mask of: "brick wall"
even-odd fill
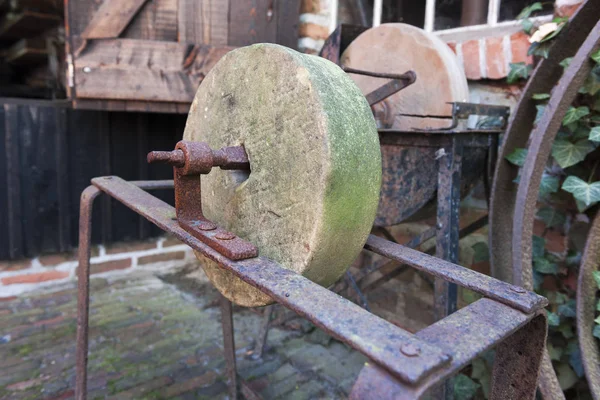
[[[299,31],[299,36],[298,49],[304,53],[313,54],[317,54],[323,45],[325,40],[329,35],[329,27],[331,19],[330,5],[328,0],[302,0],[301,5]]]
[[[196,260],[191,249],[174,238],[167,237],[140,242],[124,242],[106,246],[94,246],[91,255],[91,274],[101,276],[128,273],[141,268],[154,269],[158,272],[162,272],[185,265]],[[41,286],[76,279],[78,264],[76,251],[71,253],[53,254],[40,256],[33,259],[14,261],[0,261],[0,298],[15,296],[35,289]]]

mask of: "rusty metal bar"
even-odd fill
[[[77,326],[77,336],[76,341],[77,345],[76,360],[77,371],[75,397],[78,400],[85,400],[87,391],[87,372],[88,350],[89,308],[89,286],[90,264],[91,244],[92,210],[94,201],[102,191],[93,186],[89,186],[82,193],[80,201],[79,242],[79,251],[78,256],[79,260],[78,277],[78,303]]]
[[[546,334],[545,315],[543,311],[532,314],[525,314],[505,305],[489,299],[481,299],[428,327],[418,332],[416,336],[431,344],[450,352],[453,357],[451,362],[426,378],[420,385],[414,386],[399,382],[378,366],[370,363],[363,368],[350,394],[350,399],[416,399],[420,398],[458,372],[475,358],[509,337],[509,344],[520,343],[515,347],[506,346],[499,348],[500,364],[494,368],[504,368],[494,372],[494,386],[504,383],[515,385],[519,393],[528,394],[524,397],[502,397],[498,398],[533,399],[537,382],[536,372],[541,362]],[[524,366],[529,366],[531,376],[519,382],[520,374],[511,375],[511,371],[504,362],[506,355],[515,356],[519,356],[509,368],[515,367],[516,371],[522,371]],[[511,335],[517,335],[514,340],[510,340]]]
[[[232,302],[220,294],[221,323],[223,335],[224,353],[228,379],[229,395],[232,400],[237,400],[237,378],[236,361],[235,348],[234,331],[232,309]]]
[[[78,303],[76,348],[76,364],[77,370],[75,396],[76,400],[85,400],[87,391],[87,365],[88,343],[89,321],[89,286],[91,243],[92,217],[92,210],[94,201],[102,191],[94,186],[90,186],[82,192],[80,203],[79,238],[79,242],[78,259],[79,263],[78,274]],[[173,188],[173,180],[159,180],[157,181],[132,181],[131,184],[146,190],[156,190]]]
[[[93,178],[92,183],[100,189],[161,228],[173,234],[180,240],[219,264],[245,281],[312,322],[317,326],[377,362],[399,379],[412,384],[416,384],[428,375],[450,361],[450,357],[442,351],[419,340],[412,334],[364,310],[357,305],[264,257],[259,257],[238,261],[232,261],[199,240],[181,227],[175,219],[175,208],[118,177]],[[401,352],[402,346],[413,346],[423,350],[418,360]]]
[[[546,306],[548,302],[546,298],[527,291],[522,288],[490,277],[437,258],[375,236],[370,235],[365,245],[365,249],[411,266],[417,269],[474,291],[480,294],[527,313],[532,313]]]

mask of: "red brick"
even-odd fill
[[[58,253],[56,254],[51,254],[43,255],[38,258],[39,262],[44,266],[55,266],[65,262],[77,260],[77,257],[75,253]]]
[[[0,297],[0,302],[6,302],[15,300],[19,297],[15,296],[9,296],[7,297]]]
[[[122,242],[111,244],[106,246],[106,254],[114,254],[132,252],[139,251],[148,250],[156,248],[156,241],[141,241],[139,242]]]
[[[479,40],[472,40],[462,43],[462,51],[463,61],[466,77],[471,80],[478,80],[482,78],[481,73],[480,63],[479,44]]]
[[[142,265],[145,264],[155,263],[176,260],[185,259],[185,252],[181,251],[177,252],[171,252],[145,256],[138,259],[138,264]]]
[[[71,389],[66,391],[52,397],[47,397],[43,400],[65,400],[74,397],[74,390]]]
[[[114,270],[120,270],[128,268],[131,266],[132,260],[130,257],[125,259],[114,260],[93,264],[92,263],[90,273],[95,274],[102,273]]]
[[[317,14],[321,11],[321,7],[320,0],[302,0],[301,3],[300,9],[300,13],[308,13]]]
[[[581,2],[577,4],[567,5],[561,5],[555,4],[555,15],[561,17],[571,17],[579,8],[583,2],[582,0]]]
[[[187,392],[198,388],[206,386],[214,382],[217,376],[213,371],[209,371],[203,375],[199,376],[183,382],[177,383],[167,387],[164,392],[165,398],[170,398]]]
[[[58,271],[54,270],[52,271],[48,271],[30,274],[19,275],[7,277],[1,279],[2,283],[6,285],[14,284],[31,283],[38,283],[47,281],[67,278],[69,275],[69,273],[64,271]]]
[[[302,23],[299,27],[299,37],[308,37],[317,40],[325,40],[329,35],[329,31],[328,27],[312,23]]]
[[[31,265],[31,260],[27,259],[26,259],[21,260],[9,261],[4,261],[0,262],[0,271],[13,271],[26,269],[30,267]]]
[[[448,42],[446,43],[454,53],[456,53],[456,49],[457,43],[455,42]]]
[[[508,63],[504,54],[503,41],[503,37],[493,37],[486,39],[486,77],[490,79],[504,79],[508,74]]]
[[[527,55],[528,50],[530,46],[527,35],[523,32],[518,32],[510,36],[512,59],[508,62],[513,63],[525,62],[527,64],[533,64],[533,58]]]

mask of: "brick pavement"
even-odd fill
[[[224,379],[225,368],[217,293],[210,285],[188,285],[174,277],[162,279],[144,271],[124,277],[92,279],[88,399],[227,399],[227,389]],[[72,399],[75,376],[76,289],[74,283],[67,283],[46,292],[0,301],[0,399]],[[284,398],[289,399],[345,398],[365,360],[363,356],[311,326],[305,321],[294,321],[299,330],[270,329],[267,353],[262,360],[249,359],[262,317],[251,310],[235,309],[234,320],[239,373],[266,399]]]

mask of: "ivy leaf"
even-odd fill
[[[563,353],[563,349],[559,347],[555,347],[549,342],[547,342],[547,349],[550,356],[551,360],[558,361],[559,361]]]
[[[562,226],[566,222],[566,218],[565,214],[559,211],[558,209],[550,207],[544,207],[537,212],[537,217],[545,223],[547,227],[557,227]]]
[[[583,202],[577,199],[575,199],[575,201],[577,208],[580,213],[584,213],[587,209],[597,204],[597,202],[593,202],[589,205],[587,205]]]
[[[532,257],[535,258],[540,258],[544,256],[545,252],[545,239],[542,237],[533,234],[532,239]]]
[[[531,32],[534,26],[533,22],[528,18],[525,18],[521,20],[521,24],[523,29],[528,35],[532,33]]]
[[[516,18],[517,20],[527,18],[535,11],[538,11],[543,9],[542,4],[541,2],[536,2],[524,8],[519,14]]]
[[[559,315],[569,318],[575,318],[576,316],[576,304],[575,300],[571,299],[566,303],[559,306],[557,310]]]
[[[521,167],[523,166],[527,156],[527,149],[521,148],[516,148],[513,152],[505,157],[508,161],[517,166]]]
[[[560,319],[558,315],[552,312],[548,311],[547,314],[548,321],[548,325],[551,326],[556,327],[560,325]]]
[[[572,352],[569,357],[569,363],[579,378],[583,377],[584,373],[584,369],[583,367],[580,349],[577,349],[577,351]]]
[[[560,65],[565,69],[569,66],[573,58],[574,57],[568,57],[564,59],[558,64]]]
[[[574,335],[571,324],[567,323],[565,323],[560,326],[558,330],[562,334],[564,338],[569,339],[573,337],[574,337]]]
[[[550,262],[550,261],[545,258],[538,258],[533,260],[534,268],[538,273],[545,274],[550,274],[554,275],[558,273],[558,265],[555,263]]]
[[[600,50],[598,50],[590,56],[596,63],[600,64]]]
[[[560,363],[556,368],[557,375],[560,386],[563,391],[567,390],[571,387],[578,381],[578,377],[568,364],[564,363]]]
[[[565,126],[577,121],[583,117],[587,115],[589,115],[590,111],[588,107],[586,106],[581,106],[576,108],[572,106],[571,106],[566,113],[562,123],[565,125]]]
[[[576,164],[585,159],[587,154],[594,150],[594,145],[587,140],[580,140],[575,143],[562,139],[554,141],[552,148],[552,154],[554,158],[560,166],[563,169]]]
[[[579,90],[579,93],[585,94],[589,94],[593,96],[600,90],[600,65],[596,65],[587,77],[583,85]]]
[[[546,196],[552,193],[556,193],[559,187],[560,180],[558,177],[546,174],[543,174],[540,185],[539,192],[541,196]]]
[[[600,291],[600,271],[594,271],[593,273],[593,277],[598,288]],[[599,303],[600,305],[600,300]]]
[[[593,330],[593,336],[599,339],[600,339],[600,325],[596,325]]]
[[[537,93],[532,96],[532,98],[535,100],[541,100],[548,99],[550,98],[550,94],[546,93]]]
[[[458,400],[469,400],[473,398],[478,390],[482,386],[463,374],[458,374],[454,380],[454,397]]]
[[[591,141],[596,142],[600,142],[600,126],[596,126],[590,130],[588,139]]]
[[[547,106],[543,105],[536,105],[537,113],[536,111],[536,116],[534,122],[536,124],[540,121],[544,113],[545,107]]]
[[[523,62],[518,63],[509,63],[510,69],[507,78],[507,83],[514,83],[520,79],[527,79],[532,69],[532,65],[527,65]]]
[[[590,184],[575,176],[568,176],[562,186],[562,189],[573,194],[576,199],[582,202],[587,206],[589,206],[595,202],[600,201],[600,181],[596,182]]]
[[[548,58],[549,52],[552,42],[548,42],[545,37],[542,41],[532,43],[528,51],[527,55],[532,55],[539,56],[544,58]],[[554,33],[547,36],[551,37],[555,37]]]

